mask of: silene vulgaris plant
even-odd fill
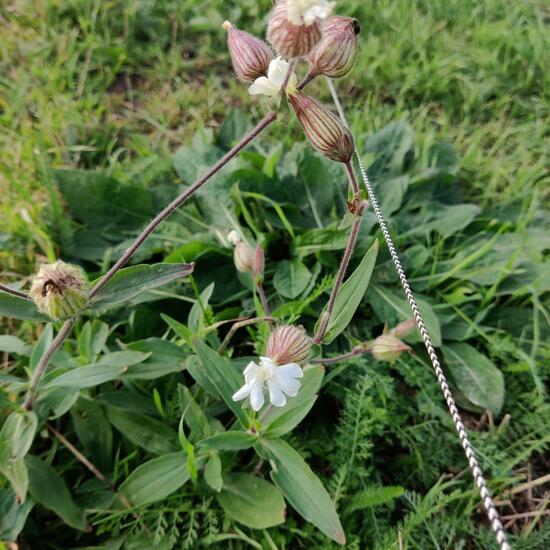
[[[140,507],[165,499],[191,480],[195,485],[202,480],[232,520],[252,528],[263,529],[286,522],[286,503],[338,544],[346,541],[335,504],[320,480],[298,451],[284,439],[311,411],[323,382],[325,366],[349,360],[360,354],[370,354],[375,360],[392,361],[412,349],[401,340],[414,328],[414,320],[406,321],[367,342],[358,342],[346,354],[323,357],[323,346],[330,343],[346,329],[365,294],[378,252],[376,240],[352,274],[347,273],[369,199],[358,185],[353,165],[354,139],[341,118],[305,91],[309,83],[321,76],[332,79],[344,77],[352,68],[358,52],[359,22],[353,18],[333,15],[334,3],[323,0],[289,0],[276,2],[267,26],[267,43],[228,22],[223,24],[235,73],[239,79],[247,83],[249,94],[266,105],[267,114],[248,134],[151,221],[133,243],[101,278],[90,282],[81,268],[60,261],[40,267],[28,294],[3,285],[1,289],[2,311],[21,319],[64,322],[54,339],[44,337],[28,368],[29,380],[7,380],[14,398],[12,411],[0,433],[0,471],[10,482],[20,504],[25,502],[29,488],[32,497],[59,514],[70,526],[86,530],[86,519],[66,503],[54,505],[39,487],[40,480],[54,476],[57,484],[63,484],[47,463],[29,453],[39,432],[47,430],[115,494],[117,502],[140,520]],[[220,344],[216,336],[224,323],[210,326],[208,332],[190,328],[167,316],[165,320],[183,348],[191,353],[187,366],[192,384],[173,387],[183,409],[178,431],[181,450],[163,453],[130,471],[119,487],[114,487],[96,465],[71,444],[50,422],[68,412],[83,391],[113,380],[126,380],[134,363],[147,360],[143,353],[137,360],[135,351],[122,351],[102,363],[95,354],[90,365],[78,367],[62,347],[80,317],[113,309],[141,294],[193,274],[194,264],[125,265],[159,224],[184,203],[277,118],[280,110],[288,108],[296,117],[311,145],[323,156],[341,165],[349,183],[344,224],[349,228],[348,240],[321,316],[311,330],[272,314],[263,285],[267,263],[262,244],[249,241],[246,230],[236,225],[225,241],[234,248],[234,265],[253,294],[258,316],[236,321]],[[255,358],[231,357],[230,340],[239,328],[253,327]],[[239,472],[234,454],[258,455],[254,468]],[[206,411],[200,406],[202,394],[215,404]],[[148,379],[146,369],[137,369],[133,379]],[[51,373],[48,366],[54,356],[62,359]]]

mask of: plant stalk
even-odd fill
[[[120,258],[89,292],[89,299],[93,298],[128,261],[135,252],[155,229],[163,221],[169,216],[223,167],[236,156],[254,139],[277,118],[277,111],[271,111],[236,145],[217,162],[200,178],[182,193],[153,219]],[[37,388],[42,377],[52,356],[61,345],[70,332],[76,322],[76,318],[66,321],[55,338],[42,356],[32,376],[23,406],[24,410],[31,410],[33,406]]]
[[[14,289],[8,286],[1,284],[0,285],[0,291],[10,294],[14,296],[22,298],[29,299],[29,296],[25,293]]]
[[[41,357],[38,364],[34,370],[24,402],[23,407],[27,411],[33,408],[35,396],[37,388],[51,358],[64,341],[69,334],[76,322],[76,318],[71,318],[64,323],[57,335],[45,351]]]
[[[152,220],[124,253],[121,257],[110,269],[96,284],[91,290],[89,294],[90,299],[94,297],[98,292],[128,261],[133,254],[143,243],[151,233],[155,230],[157,226],[169,216],[223,167],[236,156],[254,139],[268,126],[276,120],[277,116],[277,112],[271,111],[234,147],[218,161],[200,178],[182,193],[171,203],[166,207]]]
[[[348,241],[338,272],[326,309],[322,315],[318,331],[314,337],[313,341],[317,344],[321,343],[328,327],[329,322],[333,312],[336,299],[338,292],[344,281],[345,275],[356,244],[362,220],[362,213],[365,205],[361,202],[357,207],[354,213],[357,217],[352,225]],[[351,163],[346,163],[346,168],[352,189],[359,191]]]

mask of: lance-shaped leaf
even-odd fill
[[[247,415],[240,404],[234,401],[232,397],[235,392],[243,385],[243,378],[233,366],[229,360],[221,356],[200,340],[195,338],[193,341],[193,345],[202,363],[209,381],[215,388],[220,397],[221,397],[239,420],[244,427],[248,427],[248,420]]]
[[[94,297],[91,304],[93,309],[98,310],[111,308],[130,300],[142,293],[146,292],[190,275],[194,269],[194,264],[157,264],[153,265],[137,265],[122,269],[115,274],[112,278]]]
[[[52,466],[48,465],[39,458],[29,454],[25,459],[25,463],[28,469],[29,477],[29,489],[33,499],[54,512],[68,525],[79,530],[85,530],[87,526],[84,510],[76,505],[63,479]]]
[[[271,478],[283,493],[287,500],[300,515],[313,524],[333,540],[340,544],[345,544],[345,536],[333,502],[319,479],[296,450],[283,441],[270,439],[261,439],[256,448],[261,455],[271,461],[273,466]]]
[[[138,506],[162,500],[177,490],[190,479],[190,474],[188,469],[186,452],[179,452],[166,454],[148,461],[136,468],[120,486],[120,490],[129,500],[133,505]],[[201,467],[204,462],[204,457],[197,457],[197,467]]]
[[[372,272],[375,266],[378,252],[378,240],[376,240],[366,253],[359,265],[340,288],[337,294],[332,314],[328,326],[327,330],[323,338],[324,343],[329,344],[340,334],[347,328],[361,302],[369,284]]]
[[[217,500],[230,517],[247,526],[256,529],[263,529],[275,526],[283,523],[285,518],[285,502],[279,490],[272,484],[256,476],[244,473],[233,473],[224,476],[223,487],[217,496]]]
[[[42,321],[46,321],[49,319],[38,311],[33,301],[29,299],[17,296],[1,291],[0,292],[0,317],[7,317],[21,320]]]

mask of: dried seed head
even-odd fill
[[[80,313],[85,309],[87,302],[87,280],[84,271],[80,268],[59,260],[55,263],[42,265],[33,280],[30,292],[30,296],[36,304],[38,310],[55,320],[70,318]]]
[[[240,79],[247,81],[253,81],[257,78],[266,74],[271,60],[273,59],[272,51],[264,41],[236,28],[227,20],[223,25],[228,33],[228,45],[233,65],[235,72]]]
[[[321,40],[309,55],[310,69],[310,74],[315,75],[321,74],[333,78],[342,77],[350,71],[357,57],[357,36],[361,30],[358,20],[353,18],[336,16],[329,19],[323,24],[323,35]]]
[[[369,347],[369,348],[373,355],[377,360],[384,361],[393,362],[404,352],[410,352],[412,348],[390,333],[379,336]]]
[[[295,24],[296,19],[289,17],[289,7],[287,1],[282,0],[277,3],[269,19],[267,31],[267,38],[270,43],[278,54],[286,58],[293,58],[307,55],[321,39],[321,26],[318,18],[313,18],[310,23]]]
[[[246,243],[242,238],[237,231],[231,231],[228,235],[228,239],[234,246],[234,262],[238,271],[245,273],[251,273],[256,278],[262,278],[265,266],[265,257],[263,249],[259,244],[254,250],[248,243]]]
[[[333,113],[315,100],[299,92],[288,96],[289,100],[306,135],[314,147],[325,156],[338,162],[347,163],[351,160],[354,150],[354,143],[351,133]]]
[[[279,365],[283,365],[291,363],[303,363],[309,356],[311,345],[311,341],[303,327],[298,327],[289,325],[277,327],[270,336],[268,341],[266,355]]]

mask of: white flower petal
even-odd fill
[[[250,362],[244,370],[243,373],[246,383],[250,383],[260,375],[262,368],[254,362]]]
[[[268,79],[275,85],[280,89],[285,81],[286,77],[289,67],[289,63],[283,60],[281,57],[277,57],[277,58],[271,61],[269,66],[268,73]]]
[[[283,377],[298,378],[303,378],[303,371],[297,363],[290,363],[285,365],[279,366],[277,370],[277,374]]]
[[[269,391],[271,404],[277,407],[284,407],[286,404],[286,398],[283,392],[279,386],[275,377],[271,377],[273,378],[268,379],[267,383]]]
[[[252,95],[261,95],[272,96],[277,95],[279,91],[279,87],[273,84],[269,79],[264,76],[257,79],[249,88],[248,92]]]
[[[290,397],[295,397],[297,394],[301,386],[301,382],[294,378],[281,378],[279,377],[277,381],[279,386],[284,393]]]
[[[240,401],[244,399],[250,395],[252,389],[252,385],[246,384],[240,388],[232,397],[233,401]]]
[[[258,383],[254,383],[252,387],[250,396],[250,400],[251,408],[255,411],[259,411],[263,407],[265,400],[264,401],[263,389],[262,385]]]

